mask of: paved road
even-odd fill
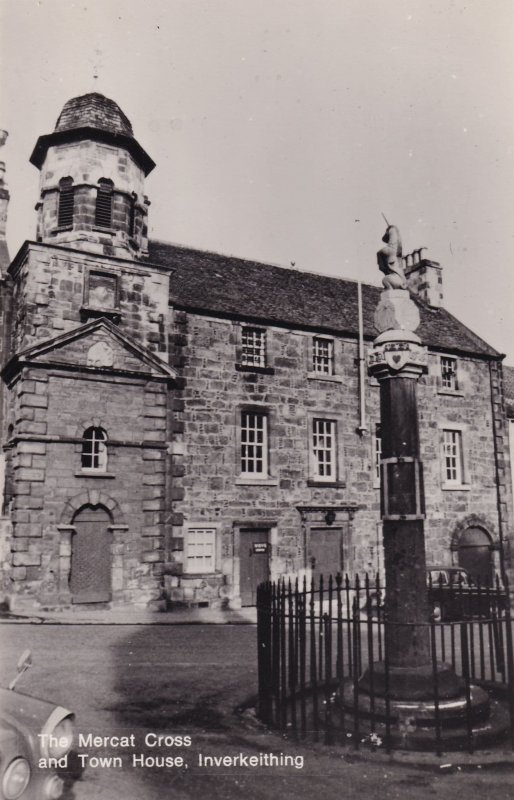
[[[470,800],[487,797],[503,800],[514,799],[513,772],[474,770],[451,773],[366,761],[351,751],[293,744],[258,727],[252,720],[233,713],[234,708],[256,691],[255,626],[140,626],[0,625],[0,671],[6,681],[13,672],[18,655],[29,645],[33,651],[34,667],[23,679],[22,689],[70,707],[77,712],[77,730],[84,735],[135,737],[127,748],[81,746],[80,753],[95,757],[120,758],[123,766],[94,767],[90,761],[75,785],[69,800],[152,800],[172,798],[179,800],[265,800],[275,796],[308,800],[318,796],[365,800],[428,800],[438,794],[446,800],[460,800],[464,791]],[[245,758],[284,754],[293,759],[303,758],[303,768],[288,766],[215,766],[206,768],[199,765],[199,756],[234,757],[241,753]],[[132,766],[132,755],[157,758],[184,758],[183,767]],[[144,740],[148,734],[191,738],[191,746],[165,744],[157,748]]]

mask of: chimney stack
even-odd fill
[[[433,308],[441,308],[443,303],[442,267],[439,263],[423,257],[423,252],[426,248],[422,247],[403,257],[404,269],[405,276],[407,280],[408,288],[412,295],[419,297],[424,303]]]

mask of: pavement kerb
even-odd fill
[[[236,715],[245,717],[247,724],[249,711],[252,718],[251,724],[257,736],[267,735],[278,736],[288,748],[300,748],[307,751],[312,755],[329,755],[343,760],[348,763],[365,763],[410,769],[417,769],[441,775],[459,772],[467,772],[496,769],[514,770],[514,751],[504,743],[489,749],[471,754],[460,751],[448,751],[440,755],[428,752],[394,750],[388,753],[385,749],[375,746],[371,747],[363,739],[358,750],[353,748],[352,742],[328,745],[307,739],[298,740],[287,734],[283,734],[279,730],[267,727],[256,718],[255,708],[242,703],[236,710]]]
[[[463,753],[458,751],[449,751],[439,756],[433,753],[425,753],[410,751],[395,751],[390,753],[382,752],[378,749],[372,750],[368,748],[346,753],[345,759],[350,762],[365,761],[435,771],[440,774],[462,771],[471,771],[496,768],[500,767],[514,770],[514,752],[501,750],[495,753],[490,750],[483,752],[477,751],[472,754]]]
[[[490,748],[485,751],[477,751],[471,754],[460,751],[448,751],[439,756],[435,753],[397,750],[389,752],[379,747],[371,747],[363,741],[358,750],[354,749],[351,743],[338,745],[325,745],[320,742],[312,742],[307,739],[298,741],[273,729],[267,728],[255,718],[254,723],[260,734],[274,735],[278,736],[291,747],[300,747],[314,754],[329,754],[350,763],[367,763],[423,770],[442,775],[457,772],[467,772],[502,768],[514,771],[514,751],[507,749],[507,745],[498,745],[497,749]],[[252,709],[254,716],[256,710]]]
[[[126,612],[101,611],[88,614],[81,612],[66,611],[62,612],[31,612],[24,613],[9,612],[0,614],[0,624],[41,624],[64,625],[160,625],[256,625],[256,617],[254,609],[244,613],[206,609],[199,609],[170,612],[143,612],[139,614],[132,611]]]

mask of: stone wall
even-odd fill
[[[16,394],[16,425],[8,446],[12,472],[13,566],[11,572],[16,605],[37,600],[40,605],[67,605],[70,601],[68,582],[70,565],[69,538],[75,514],[84,506],[103,506],[111,516],[113,569],[112,603],[162,604],[163,543],[166,476],[166,385],[116,376],[74,375],[41,369],[25,370],[13,389]],[[84,430],[91,425],[102,427],[108,434],[108,463],[105,473],[89,474],[81,468],[81,453]]]
[[[7,489],[14,525],[12,577],[19,595],[39,593],[40,603],[66,603],[67,595],[61,577],[69,570],[73,519],[79,503],[106,506],[113,520],[113,602],[161,602],[162,573],[171,602],[239,603],[240,530],[260,526],[269,531],[271,544],[270,577],[310,575],[309,554],[311,529],[325,525],[325,510],[335,511],[334,525],[344,530],[343,569],[349,572],[382,570],[379,489],[375,471],[375,427],[379,419],[379,387],[366,378],[367,435],[359,432],[358,344],[354,337],[334,336],[335,375],[326,377],[312,373],[312,333],[278,326],[267,328],[267,366],[262,370],[241,366],[241,322],[168,309],[169,272],[154,266],[32,243],[12,268],[15,289],[13,350],[18,351],[79,328],[90,319],[105,314],[128,339],[149,349],[180,372],[169,399],[162,384],[126,375],[81,374],[88,348],[105,334],[100,332],[39,356],[39,369],[27,368],[10,386],[7,420]],[[509,535],[507,483],[508,461],[501,439],[501,380],[487,360],[458,357],[458,391],[443,391],[440,380],[440,355],[431,353],[429,374],[419,381],[420,432],[427,507],[426,539],[429,562],[450,564],[456,560],[455,538],[467,520],[485,527],[495,546]],[[269,415],[269,473],[263,482],[241,477],[238,432],[243,408],[261,409]],[[310,469],[312,419],[332,419],[337,425],[338,469],[331,484],[317,482]],[[90,423],[107,429],[113,477],[91,478],[77,472],[83,431]],[[189,575],[184,569],[184,548],[189,528],[216,530],[215,573]],[[441,447],[444,427],[461,431],[464,454],[464,482],[459,487],[445,485]],[[88,275],[96,272],[117,277],[118,297],[112,309],[91,309],[87,294]],[[129,372],[138,371],[138,352],[119,342],[112,345],[116,362]]]
[[[176,311],[169,352],[182,377],[173,400],[173,528],[168,544],[168,588],[173,601],[217,603],[228,597],[237,604],[237,564],[238,528],[260,523],[272,531],[271,578],[306,574],[309,524],[303,526],[298,506],[331,507],[359,506],[349,526],[351,541],[344,551],[349,560],[342,567],[350,572],[382,568],[379,496],[374,464],[374,428],[379,419],[379,387],[366,379],[366,403],[368,435],[359,435],[357,340],[335,337],[335,379],[309,377],[312,333],[278,328],[267,328],[268,371],[242,371],[236,367],[240,340],[240,323]],[[481,520],[496,543],[499,535],[496,495],[492,413],[488,363],[477,359],[459,358],[459,393],[449,394],[441,391],[439,355],[430,354],[430,373],[419,382],[419,397],[422,457],[424,462],[428,521],[426,526],[428,558],[433,563],[451,563],[456,556],[451,550],[453,532],[460,521],[473,515]],[[269,411],[269,482],[251,485],[239,476],[237,434],[240,410],[246,405]],[[316,485],[309,473],[310,428],[313,415],[337,421],[340,468],[336,485]],[[201,527],[215,528],[219,542],[216,575],[180,575],[187,529]],[[443,426],[462,428],[466,464],[465,487],[443,488],[441,451]],[[335,525],[348,517],[339,509]]]
[[[512,557],[512,549],[513,521],[512,514],[513,504],[511,451],[509,444],[509,421],[507,416],[504,387],[503,371],[501,362],[491,362],[490,369],[491,394],[494,436],[494,442],[496,454],[496,473],[498,516],[500,535],[503,542],[504,566],[511,581],[514,577]]]
[[[106,316],[119,318],[119,330],[166,359],[167,341],[169,275],[166,270],[118,259],[98,258],[90,254],[41,245],[32,244],[13,270],[15,284],[13,350],[22,350],[43,339],[47,339],[78,327],[91,318],[86,292],[89,272],[98,272],[118,277],[118,304],[106,310]]]
[[[451,553],[452,536],[463,520],[472,517],[475,521],[480,520],[497,546],[499,542],[499,525],[496,486],[496,470],[489,362],[465,357],[458,358],[458,390],[454,393],[441,390],[439,383],[439,356],[431,353],[428,376],[422,379],[419,388],[419,412],[421,452],[424,468],[427,520],[425,524],[427,544],[427,558],[434,564],[448,564],[457,555]],[[464,464],[464,483],[460,488],[450,487],[444,480],[444,466],[441,456],[443,428],[461,430]]]
[[[40,201],[38,205],[37,239],[47,241],[52,241],[59,244],[78,244],[82,249],[105,252],[108,247],[129,251],[131,238],[135,248],[147,253],[146,224],[148,202],[144,194],[144,173],[125,149],[90,140],[58,145],[49,148],[40,176]],[[95,209],[98,183],[102,178],[113,182],[113,215],[111,228],[105,231],[95,225]],[[65,229],[58,227],[59,181],[64,178],[71,178],[75,192],[73,224]],[[133,236],[129,235],[130,205],[135,200],[136,220],[136,229]]]
[[[0,517],[0,608],[8,609],[10,606],[10,595],[12,587],[11,574],[11,559],[12,525],[11,520],[7,517]]]

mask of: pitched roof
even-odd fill
[[[171,302],[176,306],[197,311],[245,318],[263,322],[356,335],[358,331],[357,282],[193,249],[159,241],[151,241],[149,245],[150,261],[173,269],[171,280]],[[421,339],[433,348],[493,357],[500,356],[496,351],[444,309],[432,309],[417,300],[422,320],[417,332]],[[373,321],[381,289],[377,286],[362,284],[364,335],[372,340],[377,334]]]

